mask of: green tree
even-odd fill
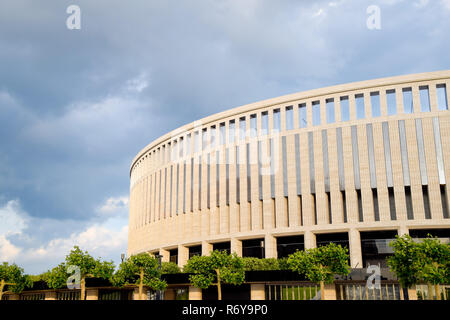
[[[307,251],[298,251],[288,256],[288,264],[292,270],[304,275],[308,279],[313,282],[320,284],[321,295],[321,299],[324,299],[324,283],[333,283],[335,275],[346,275],[350,272],[348,262],[349,257],[347,249],[333,243],[328,244],[328,245],[306,250]]]
[[[116,286],[121,287],[128,285],[138,286],[139,290],[139,300],[142,300],[143,286],[145,285],[154,290],[164,290],[168,284],[160,278],[162,273],[157,259],[147,253],[140,253],[132,256],[120,264],[119,268],[112,278],[112,284]]]
[[[425,257],[424,264],[422,271],[422,280],[428,284],[429,288],[429,298],[433,297],[432,296],[430,288],[434,285],[437,300],[440,300],[440,284],[449,283],[450,281],[450,244],[441,243],[438,238],[433,238],[430,234],[429,236],[417,244],[417,245]]]
[[[80,272],[81,300],[85,300],[86,278],[90,277],[94,277],[106,279],[110,279],[112,277],[115,267],[113,261],[101,261],[101,258],[96,259],[91,256],[87,251],[83,252],[78,246],[75,246],[66,257],[64,262],[60,264],[56,267],[49,271],[48,271],[46,280],[49,287],[55,289],[62,288],[67,285],[67,279],[72,275],[68,273],[67,267],[71,266],[75,266],[79,268]]]
[[[409,298],[407,289],[418,283],[423,279],[425,263],[427,259],[425,252],[418,243],[413,240],[409,235],[404,235],[400,236],[396,235],[396,240],[390,242],[389,244],[393,249],[393,254],[387,259],[387,263],[391,271],[395,273],[403,289],[405,299],[408,300]]]
[[[162,274],[174,274],[181,273],[181,270],[176,263],[172,262],[162,262],[161,266],[161,270]]]
[[[216,285],[218,290],[218,300],[222,300],[221,283],[239,285],[243,283],[245,279],[245,273],[243,260],[234,253],[230,255],[225,251],[213,250],[209,256],[195,256],[188,260],[188,261],[184,268],[184,272],[193,273],[189,276],[189,280],[194,287],[205,289],[212,285]]]
[[[18,293],[22,292],[24,288],[28,287],[32,287],[32,281],[29,275],[25,275],[23,269],[15,264],[8,264],[7,262],[3,262],[0,266],[0,301],[4,293],[9,292]],[[8,291],[3,292],[5,286],[8,286]]]

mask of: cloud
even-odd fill
[[[109,214],[109,216],[96,222],[84,223],[79,230],[70,231],[74,226],[73,222],[68,221],[62,225],[46,219],[38,219],[31,217],[21,209],[19,200],[9,200],[0,210],[0,220],[2,224],[0,228],[0,261],[14,262],[24,267],[25,272],[36,274],[50,269],[60,263],[76,244],[95,257],[101,257],[106,260],[112,260],[118,265],[121,252],[126,252],[128,235],[128,216],[117,217],[111,216],[111,212],[116,212],[127,207],[128,200],[124,197],[111,197],[99,208]],[[53,225],[59,228],[65,228],[67,236],[56,236],[49,240],[41,240],[36,238],[32,231],[36,225]]]
[[[443,6],[448,10],[450,10],[450,0],[441,0],[442,7]]]
[[[118,214],[124,214],[128,215],[128,201],[129,203],[128,197],[124,196],[120,197],[111,197],[107,199],[103,205],[98,208],[98,210],[100,213],[108,215],[120,213]]]

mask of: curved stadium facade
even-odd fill
[[[284,257],[298,249],[307,249],[331,242],[349,247],[352,268],[361,268],[371,264],[385,265],[385,258],[390,252],[388,242],[397,235],[408,233],[414,237],[422,238],[428,233],[444,238],[450,237],[449,201],[450,159],[450,119],[448,91],[450,84],[450,71],[434,72],[366,81],[318,89],[284,96],[247,105],[216,114],[186,125],[159,138],[141,150],[133,160],[130,171],[130,207],[128,255],[144,252],[161,254],[164,261],[175,261],[182,267],[191,255],[208,254],[213,248],[236,252],[239,256]]]

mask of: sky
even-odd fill
[[[60,0],[56,1],[2,0],[0,4],[0,262],[18,263],[29,274],[40,274],[62,262],[73,246],[77,245],[94,256],[119,263],[121,253],[127,253],[129,169],[133,157],[151,141],[180,126],[215,113],[246,104],[283,95],[332,85],[398,75],[450,69],[450,0],[203,0]],[[66,11],[71,4],[80,7],[80,29],[68,29],[66,22],[70,15]],[[367,27],[373,11],[366,13],[371,4],[379,7],[379,29]]]

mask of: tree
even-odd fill
[[[60,264],[47,273],[47,282],[48,286],[55,289],[62,288],[67,285],[67,281],[70,276],[68,268],[71,266],[75,266],[75,270],[79,269],[81,293],[81,300],[85,300],[86,278],[90,277],[94,277],[106,279],[110,279],[112,277],[115,267],[113,262],[103,261],[99,258],[95,260],[87,251],[83,252],[78,246],[75,246],[66,257],[65,262]]]
[[[397,236],[395,240],[390,242],[389,246],[393,247],[393,255],[387,259],[387,263],[391,270],[391,271],[395,273],[403,289],[405,300],[409,300],[408,289],[422,280],[423,276],[423,270],[425,265],[426,257],[424,250],[408,235]]]
[[[181,270],[176,263],[172,262],[162,262],[161,267],[161,273],[164,274],[174,274],[181,273]]]
[[[139,290],[139,300],[142,300],[143,286],[145,285],[154,290],[164,290],[168,284],[165,281],[160,279],[161,273],[158,260],[154,257],[146,253],[140,253],[142,254],[133,255],[125,261],[120,264],[119,268],[112,278],[112,284],[116,286],[122,287],[126,285],[131,285],[138,286]]]
[[[324,283],[333,283],[335,275],[346,275],[350,272],[348,262],[349,257],[347,248],[343,248],[339,245],[332,243],[328,244],[328,245],[306,250],[307,251],[298,251],[288,256],[288,263],[290,269],[306,276],[306,278],[313,282],[320,284],[321,295],[321,299],[324,300]]]
[[[24,275],[24,270],[15,264],[8,264],[7,262],[3,262],[0,266],[0,301],[4,293],[9,292],[18,293],[22,292],[24,288],[28,287],[32,287],[32,281],[29,275]],[[8,286],[8,291],[3,292],[5,286]]]
[[[243,283],[245,279],[244,265],[243,260],[234,253],[230,255],[225,251],[213,250],[209,256],[195,256],[188,260],[188,261],[184,268],[184,272],[193,273],[189,276],[189,280],[194,287],[205,289],[212,285],[216,285],[218,292],[218,300],[222,300],[221,283],[239,285]]]
[[[422,278],[424,282],[428,283],[429,291],[429,298],[432,299],[431,289],[431,285],[435,286],[436,299],[440,301],[440,284],[446,283],[450,283],[450,244],[441,243],[438,238],[434,238],[430,235],[417,245],[425,257],[424,264],[422,271]]]

